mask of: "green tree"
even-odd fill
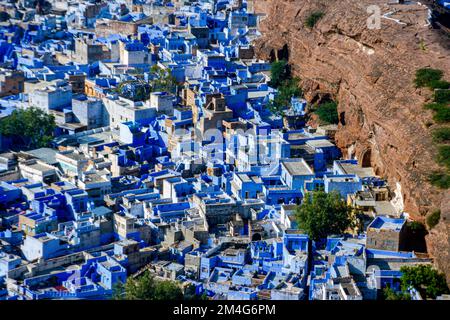
[[[294,79],[285,80],[282,85],[278,86],[278,93],[274,100],[270,101],[268,107],[271,112],[278,115],[281,115],[286,107],[289,106],[292,97],[301,97],[303,93],[300,87],[300,79],[296,78],[292,78]]]
[[[338,124],[339,119],[337,109],[337,103],[332,101],[333,102],[327,102],[319,105],[319,106],[315,112],[319,117],[320,120],[328,124]]]
[[[124,287],[124,293],[123,297],[127,300],[181,300],[183,297],[183,293],[180,287],[175,282],[166,280],[156,280],[153,275],[150,274],[147,270],[142,276],[136,279],[130,278],[129,277]]]
[[[175,282],[167,280],[163,280],[165,281],[156,281],[155,290],[155,295],[154,300],[179,300],[183,299],[183,293],[181,289]]]
[[[184,287],[184,289],[183,300],[196,301],[204,300],[208,300],[208,297],[206,291],[204,291],[202,295],[197,295],[196,292],[196,286],[192,284],[190,284]]]
[[[275,88],[277,88],[282,85],[285,81],[289,79],[289,75],[287,61],[285,60],[279,60],[281,61],[276,61],[271,64],[271,80],[270,85]]]
[[[113,287],[112,300],[122,300],[124,299],[125,291],[125,285],[120,281],[118,281]]]
[[[47,146],[53,138],[53,134],[56,127],[54,116],[46,113],[42,110],[37,108],[32,107],[25,109],[14,110],[11,115],[5,118],[0,121],[0,134],[12,138],[16,147],[24,147],[27,149],[43,147]]]
[[[388,286],[386,286],[383,290],[383,296],[384,300],[411,300],[411,296],[407,293],[400,292],[396,292],[391,288]]]
[[[175,78],[169,69],[163,69],[157,65],[153,65],[150,71],[153,76],[152,80],[150,80],[150,84],[152,88],[152,91],[162,91],[174,93],[176,91],[177,83]]]
[[[139,80],[131,80],[127,81],[123,81],[115,88],[111,91],[118,93],[122,97],[136,102],[139,101],[145,101],[149,99],[151,91],[151,87],[149,84]]]
[[[335,192],[326,193],[323,191],[314,191],[314,192],[306,194],[302,204],[296,208],[295,216],[298,223],[299,228],[308,234],[313,240],[317,240],[325,238],[330,235],[337,234],[341,234],[350,227],[354,226],[353,208],[347,205],[345,201],[341,198],[339,193]]]
[[[438,295],[445,294],[449,293],[449,289],[447,285],[445,275],[439,272],[430,265],[419,265],[411,267],[404,266],[399,270],[403,273],[401,277],[401,287],[403,292],[407,292],[410,287],[415,288],[421,295],[423,299],[428,298],[435,299]]]
[[[424,224],[418,221],[413,221],[408,223],[408,227],[410,231],[422,233],[420,232],[426,232],[426,228],[425,228]]]

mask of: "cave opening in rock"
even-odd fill
[[[312,98],[310,103],[313,104],[323,104],[332,102],[336,102],[335,101],[330,93],[318,92],[316,92]]]
[[[278,50],[277,54],[277,58],[278,60],[282,60],[289,61],[289,48],[287,44],[286,44],[281,48],[283,49]]]
[[[345,126],[346,122],[345,124],[345,112],[341,112],[339,116],[339,123],[343,126]]]
[[[272,49],[270,52],[270,61],[271,63],[275,62],[277,57],[276,56],[275,51]]]
[[[370,167],[371,167],[371,150],[369,147],[362,155],[361,160],[361,164],[363,168]]]

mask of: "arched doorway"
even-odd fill
[[[371,167],[371,148],[367,149],[362,153],[361,162],[362,167]]]

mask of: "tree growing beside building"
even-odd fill
[[[179,300],[183,299],[183,292],[180,286],[175,283],[176,282],[165,280],[158,280],[147,271],[143,275],[138,278],[134,279],[130,277],[125,284],[120,284],[115,288],[113,296],[114,299],[129,300]]]
[[[401,287],[403,292],[407,292],[407,290],[411,287],[415,288],[421,295],[425,299],[434,299],[438,296],[443,294],[447,294],[450,292],[446,282],[445,274],[439,272],[430,265],[418,265],[412,267],[404,266],[399,270],[403,273],[401,277]]]
[[[140,101],[145,101],[150,98],[151,88],[149,84],[142,81],[133,80],[131,81],[125,81],[118,85],[114,91],[117,92],[120,96],[135,102]]]
[[[397,292],[388,286],[386,286],[383,290],[383,296],[384,300],[411,300],[411,297],[409,293],[399,292]]]
[[[270,86],[274,87],[275,88],[279,88],[284,82],[290,78],[288,69],[288,65],[286,60],[279,60],[281,61],[276,61],[271,64],[271,77]]]
[[[157,65],[152,66],[150,71],[152,78],[149,82],[153,92],[162,91],[167,92],[174,93],[176,92],[177,82],[175,78],[172,74],[170,70],[166,69],[163,69]]]
[[[309,235],[311,239],[316,240],[323,239],[330,235],[341,234],[354,225],[354,221],[353,208],[344,201],[337,192],[326,193],[323,191],[316,191],[311,193],[306,194],[302,204],[296,208],[296,212],[295,214],[299,229],[300,229]]]
[[[273,113],[278,115],[282,114],[285,108],[289,106],[293,97],[301,97],[303,93],[299,85],[300,80],[298,78],[294,78],[285,81],[282,85],[278,87],[278,94],[275,99],[269,102],[268,109]]]
[[[281,115],[284,109],[289,106],[292,97],[301,97],[303,93],[300,87],[300,78],[292,78],[289,70],[289,66],[285,60],[280,60],[272,63],[271,68],[271,80],[270,85],[278,90],[278,93],[274,99],[275,100],[270,101],[267,107],[273,113],[277,115]]]
[[[46,113],[42,110],[37,108],[32,107],[25,109],[14,110],[11,115],[5,118],[0,121],[0,134],[12,139],[14,147],[23,147],[27,149],[33,149],[47,146],[53,138],[54,131],[56,127],[54,116]]]

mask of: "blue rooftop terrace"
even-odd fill
[[[377,216],[368,227],[368,229],[373,228],[373,229],[386,230],[400,232],[406,221],[405,219],[398,219],[380,216]]]

